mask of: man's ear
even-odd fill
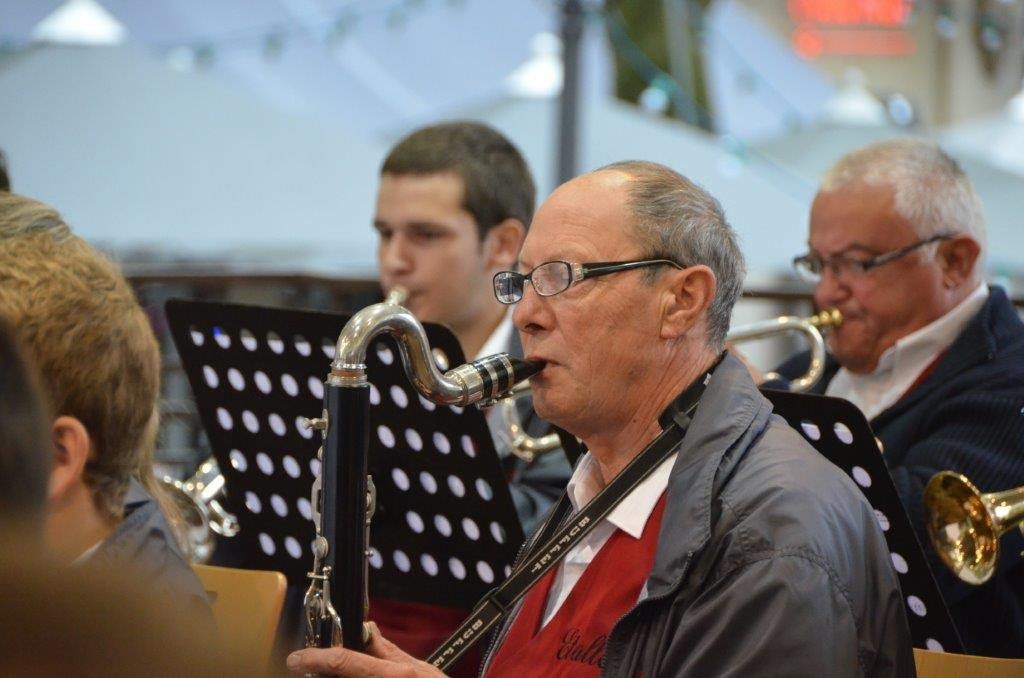
[[[961,235],[939,243],[936,255],[936,259],[942,268],[944,285],[948,288],[955,288],[974,279],[974,272],[980,253],[980,246],[978,242],[969,236]]]
[[[74,417],[64,415],[56,418],[53,424],[52,433],[54,452],[54,460],[51,470],[48,494],[50,501],[58,501],[79,484],[83,482],[84,470],[91,452],[90,435],[80,420]]]
[[[491,228],[485,237],[483,244],[483,251],[488,269],[496,271],[501,270],[508,270],[514,268],[526,233],[525,227],[518,219],[508,218]]]
[[[670,270],[666,275],[663,290],[663,307],[661,337],[665,339],[675,339],[682,336],[704,319],[709,308],[715,297],[717,286],[715,274],[708,266],[698,265],[681,270]]]

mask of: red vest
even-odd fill
[[[378,624],[383,636],[413,657],[424,659],[455,631],[468,614],[469,610],[441,606],[371,597],[368,618]],[[474,678],[478,676],[482,655],[482,648],[478,645],[466,653],[448,674],[454,678]]]
[[[663,493],[646,524],[640,539],[635,539],[622,530],[615,530],[585,570],[567,598],[547,625],[540,629],[547,600],[558,568],[554,566],[528,593],[519,613],[489,665],[488,678],[521,678],[542,673],[547,678],[566,676],[598,676],[604,663],[605,643],[614,623],[634,606],[653,564],[665,501]]]

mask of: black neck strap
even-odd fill
[[[442,671],[448,668],[487,633],[535,584],[593,529],[628,495],[679,447],[706,386],[721,356],[710,369],[688,387],[659,417],[663,432],[643,450],[589,502],[567,522],[555,519],[562,511],[554,510],[532,545],[519,561],[510,576],[499,586],[489,592],[477,605],[467,619],[426,661]],[[559,507],[567,505],[568,501],[564,493]]]

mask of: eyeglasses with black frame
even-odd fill
[[[557,295],[582,280],[633,269],[665,265],[680,269],[686,268],[675,261],[664,259],[651,259],[632,261],[577,263],[562,261],[552,261],[541,263],[528,273],[524,274],[514,271],[500,271],[493,278],[494,292],[498,301],[506,305],[516,303],[521,300],[524,294],[526,280],[531,283],[538,295],[547,297]]]
[[[822,273],[826,268],[832,271],[834,277],[847,279],[861,275],[882,265],[898,259],[915,250],[935,242],[951,238],[955,234],[942,234],[926,238],[889,252],[865,259],[860,259],[843,254],[832,257],[821,257],[813,253],[808,253],[794,258],[792,262],[794,268],[800,277],[815,284],[821,280]]]

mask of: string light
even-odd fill
[[[154,49],[165,57],[172,66],[180,70],[206,68],[214,63],[219,52],[236,49],[258,49],[267,62],[275,62],[281,59],[289,43],[298,38],[306,39],[310,34],[322,36],[323,43],[329,48],[336,48],[352,35],[358,26],[374,19],[381,21],[386,28],[396,31],[404,29],[416,14],[442,7],[453,8],[466,6],[468,0],[364,0],[349,3],[331,18],[325,19],[322,13],[315,16],[298,17],[289,22],[264,26],[213,36],[187,38],[156,45]],[[191,51],[191,57],[185,56],[186,51]]]
[[[936,10],[935,29],[940,38],[951,41],[956,37],[957,31],[957,24],[951,4],[947,0],[943,0],[938,3]]]
[[[216,58],[216,52],[213,46],[209,44],[201,44],[194,48],[195,60],[195,65],[197,70],[207,70],[212,66]]]
[[[269,62],[274,62],[279,61],[283,52],[285,44],[285,35],[284,31],[273,31],[266,36],[263,47],[263,56]]]
[[[405,28],[408,18],[406,12],[400,7],[394,7],[388,14],[386,21],[386,26],[389,30],[398,31]]]
[[[329,46],[334,47],[340,45],[358,26],[358,16],[350,12],[343,12],[336,17],[332,23],[326,37],[326,41]]]

